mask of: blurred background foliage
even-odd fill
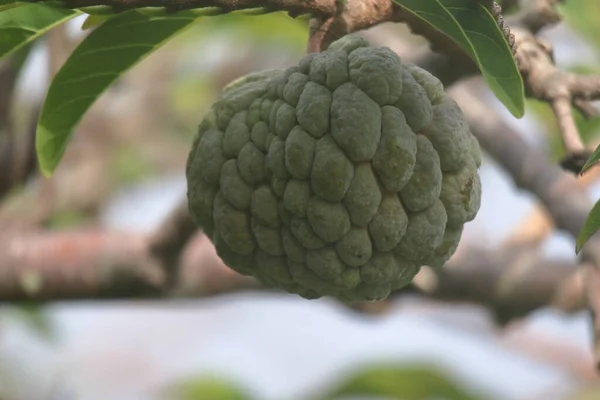
[[[231,15],[207,18],[168,44],[131,71],[105,95],[106,102],[93,107],[98,117],[88,115],[72,148],[55,179],[54,193],[61,193],[42,217],[44,227],[59,229],[96,223],[105,208],[102,204],[119,190],[157,176],[180,173],[184,166],[190,141],[202,116],[214,101],[223,85],[241,75],[259,69],[285,67],[297,61],[304,53],[308,34],[307,22],[291,19],[280,12],[261,16]],[[489,395],[472,393],[467,384],[450,377],[435,366],[411,365],[374,365],[367,363],[362,371],[349,371],[345,377],[325,388],[317,389],[310,400],[375,399],[418,400],[497,400]],[[242,387],[226,376],[212,377],[204,375],[173,383],[164,393],[164,400],[261,400],[249,389]],[[562,7],[569,30],[589,46],[592,60],[598,60],[600,49],[600,2],[596,0],[567,1]],[[0,314],[0,338],[4,327],[15,323],[15,319],[40,340],[53,341],[54,326],[46,317],[43,307],[28,304],[3,308]],[[22,397],[22,385],[28,385],[27,370],[35,360],[5,358],[0,355],[0,400],[39,400]],[[24,64],[19,84],[26,94],[28,85],[36,85],[47,72],[43,63],[56,56],[43,49],[49,42],[45,39],[15,56],[18,65]],[[24,187],[14,192],[0,209],[0,219],[13,215],[21,217],[48,195],[43,184]],[[529,100],[526,113],[538,123],[549,143],[548,151],[556,160],[562,156],[562,147],[551,111],[546,104]],[[24,127],[35,100],[22,94],[16,97],[13,116],[16,126]],[[595,142],[600,132],[600,118],[587,119],[577,114],[577,123],[587,143]],[[575,72],[600,72],[600,63],[576,60],[568,67]],[[571,400],[590,400],[600,398],[600,387],[584,387]],[[96,175],[86,175],[84,169],[72,172],[82,159],[102,173],[102,183]],[[75,44],[82,33],[80,18],[64,32]],[[75,396],[62,396],[58,400],[79,399]],[[78,192],[94,195],[93,201],[84,196]]]
[[[559,9],[563,14],[565,22],[575,31],[580,34],[582,39],[587,41],[598,48],[600,48],[600,35],[598,35],[598,17],[600,14],[600,2],[593,0],[581,0],[577,1],[571,1],[563,2]]]
[[[331,388],[324,388],[321,393],[317,393],[310,397],[304,396],[301,400],[407,400],[494,400],[490,397],[484,398],[472,393],[450,378],[433,366],[405,365],[366,365],[363,370],[356,372],[349,372],[347,377],[339,382],[332,383]],[[170,399],[175,400],[198,400],[202,399],[219,400],[260,400],[249,394],[249,390],[240,389],[234,384],[225,380],[201,377],[180,383],[173,390]]]

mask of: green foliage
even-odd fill
[[[91,29],[98,26],[102,24],[111,18],[113,16],[95,15],[88,15],[86,19],[83,23],[81,29],[85,31],[86,30]]]
[[[155,172],[152,164],[147,156],[132,146],[123,146],[115,151],[111,165],[112,172],[116,178],[119,184],[129,184],[134,182],[138,182]]]
[[[577,238],[576,243],[576,253],[579,253],[584,245],[600,228],[600,200],[594,206],[588,216]]]
[[[560,11],[564,18],[565,22],[571,26],[571,28],[580,34],[596,46],[600,46],[600,35],[598,35],[598,26],[600,11],[600,3],[596,0],[581,0],[577,1],[573,1],[563,2],[559,4]]]
[[[478,65],[487,84],[497,97],[515,117],[520,118],[524,115],[524,85],[509,46],[501,30],[488,10],[482,4],[477,4],[472,0],[433,0],[429,1],[415,0],[395,0],[393,1],[450,37],[465,50]]]
[[[43,173],[50,175],[55,169],[63,155],[74,128],[91,105],[108,87],[124,73],[158,48],[168,40],[188,27],[197,19],[193,13],[184,12],[168,17],[147,17],[136,11],[129,11],[111,19],[92,32],[75,50],[52,81],[41,115],[37,130],[36,145],[40,167]]]
[[[22,6],[5,9],[1,9],[0,16],[0,59],[9,55],[44,34],[50,29],[67,21],[77,16],[79,12],[71,10],[56,8],[40,4],[26,4]]]
[[[184,382],[177,385],[170,398],[173,400],[202,400],[206,399],[215,400],[248,400],[252,399],[249,395],[235,385],[225,380],[214,378],[203,378],[197,379],[192,379]]]
[[[27,61],[30,54],[33,48],[34,48],[35,42],[31,42],[23,46],[22,46],[11,54],[10,59],[15,72],[17,75],[20,74]]]
[[[76,227],[81,225],[86,222],[86,215],[80,211],[72,210],[66,210],[64,211],[56,212],[49,217],[47,221],[45,221],[45,227],[53,229],[63,229]]]
[[[432,367],[417,365],[391,365],[380,365],[366,366],[346,377],[331,389],[320,390],[310,395],[302,396],[302,400],[335,400],[349,398],[380,398],[418,400],[438,399],[443,400],[484,400]],[[185,381],[176,385],[174,389],[169,390],[170,400],[250,400],[256,398],[236,385],[222,379],[202,377]]]
[[[484,400],[461,387],[443,374],[430,367],[422,366],[410,366],[390,365],[373,367],[357,373],[348,379],[330,393],[318,399],[321,400],[335,400],[345,396],[382,396],[386,398],[418,400],[427,400],[435,398],[447,400]]]
[[[205,18],[201,23],[193,27],[194,34],[186,35],[189,41],[196,41],[202,36],[210,41],[210,36],[206,35],[218,34],[226,32],[240,38],[242,40],[252,40],[273,43],[278,42],[287,46],[291,46],[299,51],[305,51],[306,43],[308,36],[307,22],[290,18],[284,13],[279,12],[250,17],[244,15],[234,14],[230,14]],[[272,32],[277,32],[276,36]]]
[[[585,173],[586,171],[599,161],[600,161],[600,146],[598,146],[589,158],[584,165],[582,169],[581,174]]]
[[[600,228],[600,199],[594,206],[588,215],[586,220],[576,240],[576,253],[580,252],[583,246]],[[582,170],[582,174],[600,161],[600,146],[598,146],[586,162]]]

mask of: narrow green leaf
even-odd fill
[[[600,199],[594,206],[590,212],[577,238],[576,243],[576,254],[578,254],[587,241],[600,229]]]
[[[0,12],[0,59],[5,57],[39,37],[54,27],[63,23],[78,15],[78,11],[56,8],[40,4],[35,3],[31,4],[25,4],[19,7],[7,9]]]
[[[476,62],[487,84],[495,95],[516,118],[521,118],[525,111],[524,85],[508,43],[493,17],[485,7],[471,0],[392,0],[402,6],[408,11],[449,37],[465,50],[468,55]]]
[[[73,130],[79,122],[84,114],[100,95],[125,72],[149,55],[172,37],[192,25],[197,18],[195,14],[188,12],[181,12],[165,17],[149,17],[132,10],[112,18],[90,33],[86,38],[75,50],[57,74],[50,86],[37,128],[36,147],[40,169],[47,176],[51,175],[61,160]]]
[[[582,175],[590,168],[599,161],[600,161],[600,145],[599,145],[588,159],[584,165],[580,173]]]

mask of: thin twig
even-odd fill
[[[163,222],[149,238],[149,243],[150,253],[159,260],[166,274],[168,285],[172,285],[177,278],[178,267],[181,255],[188,242],[197,230],[197,226],[192,219],[188,209],[187,199],[182,199]]]
[[[571,104],[571,97],[559,97],[552,100],[550,103],[556,117],[560,133],[561,131],[561,137],[567,153],[572,154],[576,154],[585,150],[585,147],[581,139],[573,114]]]

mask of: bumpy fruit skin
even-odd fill
[[[456,250],[465,223],[474,219],[480,207],[481,186],[478,170],[481,163],[481,152],[456,102],[446,96],[440,80],[416,66],[402,61],[389,48],[375,48],[359,37],[347,36],[334,43],[323,53],[306,55],[298,65],[283,71],[267,71],[246,76],[230,84],[201,124],[190,153],[187,168],[189,210],[196,222],[212,240],[224,263],[239,273],[254,276],[265,284],[310,299],[329,295],[345,301],[382,300],[393,291],[408,285],[423,265],[442,266]]]

